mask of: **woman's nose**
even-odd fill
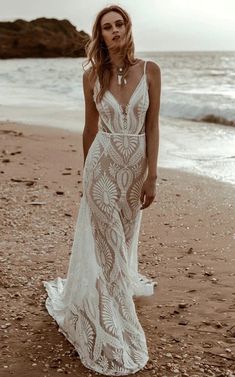
[[[114,25],[113,28],[113,32],[118,31],[118,29],[116,25]]]

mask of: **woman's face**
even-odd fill
[[[118,13],[114,11],[111,11],[107,13],[101,18],[101,32],[105,43],[108,49],[109,48],[113,47],[116,45],[120,44],[120,43],[124,38],[126,30],[126,28],[123,17]]]

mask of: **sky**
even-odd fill
[[[235,0],[129,0],[114,2],[110,2],[103,0],[9,0],[0,0],[0,21],[12,21],[18,18],[30,20],[40,17],[51,17],[61,19],[67,19],[76,26],[78,30],[83,30],[91,35],[92,26],[94,22],[96,14],[104,7],[108,5],[115,4],[122,6],[129,14],[132,20],[133,28],[133,34],[136,51],[178,51],[235,50]]]

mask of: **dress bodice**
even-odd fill
[[[98,126],[99,130],[110,133],[133,134],[143,134],[145,131],[145,120],[146,114],[149,104],[148,87],[147,83],[146,66],[147,61],[144,62],[144,71],[142,76],[130,98],[128,104],[124,107],[120,105],[112,93],[108,89],[104,94],[103,99],[99,102],[95,101],[100,88],[100,83],[97,77],[94,87],[94,93],[93,97],[99,114],[99,121]]]

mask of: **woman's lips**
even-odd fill
[[[112,39],[115,40],[120,38],[120,36],[116,36]]]

